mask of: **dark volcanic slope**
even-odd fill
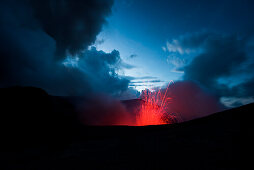
[[[206,117],[183,123],[171,125],[140,127],[126,127],[122,126],[100,127],[85,127],[80,125],[77,119],[76,113],[72,105],[63,98],[48,96],[44,91],[34,88],[12,88],[8,89],[0,89],[1,106],[1,139],[2,141],[0,157],[2,169],[140,169],[196,169],[241,169],[237,166],[241,164],[243,157],[242,153],[243,147],[250,149],[249,139],[253,136],[253,131],[252,116],[254,109],[254,104],[252,104],[219,113]]]

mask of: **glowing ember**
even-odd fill
[[[141,98],[145,101],[141,106],[139,113],[136,118],[136,124],[137,126],[154,125],[166,124],[169,123],[170,117],[169,119],[170,114],[166,113],[167,109],[167,103],[170,102],[171,98],[167,97],[168,88],[170,84],[169,84],[164,94],[160,91],[162,90],[150,92],[152,91],[148,90],[146,90],[142,92]]]

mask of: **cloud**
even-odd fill
[[[129,76],[125,76],[126,79],[131,80],[137,80],[150,79],[157,79],[157,77],[151,76],[147,76],[137,77]]]
[[[85,51],[86,52],[80,54],[80,64],[79,69],[83,71],[85,75],[88,75],[90,83],[93,85],[94,91],[98,92],[102,92],[110,94],[115,95],[119,94],[124,91],[128,89],[129,80],[123,78],[117,74],[117,70],[120,69],[122,61],[120,57],[120,53],[116,50],[114,50],[110,53],[106,53],[102,51],[97,51],[96,47],[92,47],[91,50]]]
[[[111,11],[112,1],[100,0],[86,1],[88,0],[80,1],[54,1],[20,1],[0,1],[0,53],[0,87],[17,86],[15,85],[26,86],[33,86],[43,88],[49,93],[55,95],[88,95],[95,92],[113,95],[119,95],[128,89],[129,80],[117,74],[122,62],[119,52],[116,49],[109,53],[98,51],[95,47],[91,47],[98,33],[105,22],[106,18]]]
[[[173,67],[172,72],[183,73],[184,73],[183,69],[181,69],[191,61],[192,57],[202,52],[203,47],[206,40],[208,38],[213,35],[213,33],[201,32],[200,33],[186,34],[179,37],[166,42],[166,46],[161,47],[166,54],[167,52],[167,63],[172,65]]]
[[[196,33],[181,36],[177,39],[172,40],[171,43],[167,43],[167,51],[173,53],[170,62],[179,69],[184,72],[183,79],[189,81],[194,81],[202,87],[204,87],[219,97],[229,97],[250,98],[254,96],[253,86],[254,84],[253,77],[254,79],[254,73],[250,66],[253,64],[253,55],[250,55],[246,49],[250,49],[249,42],[251,35],[241,37],[236,35],[227,35],[209,32],[200,32]],[[235,81],[227,84],[221,82],[221,80],[229,78]],[[180,57],[185,57],[189,57],[189,62],[183,63]],[[244,104],[249,100],[242,100]],[[175,54],[178,57],[174,57]]]
[[[126,100],[135,99],[139,98],[140,94],[141,93],[134,88],[131,87],[134,87],[130,84],[129,83],[129,88],[121,93],[122,94],[118,96],[117,99],[122,100]]]
[[[183,48],[182,47],[179,43],[179,41],[174,39],[174,40],[171,41],[173,42],[168,42],[166,43],[166,47],[169,53],[170,52],[177,52],[181,54],[185,53],[186,52],[187,53],[188,52],[186,48],[186,50]]]
[[[132,81],[130,82],[134,84],[145,83],[153,83],[166,82],[161,80],[156,79],[158,80],[153,80],[139,81]]]
[[[217,95],[221,97],[250,97],[254,96],[253,90],[250,87],[254,84],[253,79],[245,80],[240,84],[236,84],[233,88],[228,84],[222,84],[217,80],[229,77],[234,77],[236,82],[237,78],[241,79],[241,75],[248,75],[250,72],[250,70],[240,71],[239,69],[247,62],[250,57],[245,50],[248,42],[244,39],[239,38],[236,36],[228,36],[219,35],[210,37],[206,41],[202,53],[195,57],[190,64],[183,68],[185,73],[184,79],[189,80],[193,80],[212,91]],[[254,73],[251,71],[251,77],[253,77]]]
[[[128,69],[132,69],[137,67],[135,66],[122,61],[120,64],[122,68]]]
[[[235,36],[215,36],[208,39],[205,43],[203,51],[200,55],[196,56],[189,65],[184,68],[185,73],[184,78],[187,79],[191,79],[195,80],[204,85],[208,87],[214,84],[219,77],[225,77],[233,74],[237,67],[241,65],[245,61],[247,57],[244,48],[245,42],[243,40],[239,39]]]
[[[134,77],[130,80],[129,87],[135,87],[135,88],[139,87],[150,88],[154,88],[160,86],[164,82],[166,81],[161,80],[156,77],[149,76],[145,76],[143,77]]]
[[[133,59],[131,58],[136,58],[138,56],[135,54],[133,54],[128,57],[130,58]]]
[[[129,84],[130,87],[139,87],[148,86],[146,84]]]
[[[167,51],[166,47],[163,46],[162,49],[165,53]]]
[[[221,100],[224,105],[229,108],[236,107],[238,107],[244,104],[250,103],[254,102],[254,98],[252,97],[243,97],[245,98],[237,97],[222,97]]]
[[[176,55],[170,55],[169,57],[168,55],[167,62],[172,64],[177,67],[181,67],[185,65],[185,60],[175,56]]]
[[[177,53],[182,55],[184,54],[188,54],[196,52],[200,50],[200,46],[201,48],[203,46],[205,41],[211,36],[214,36],[214,33],[204,32],[198,32],[190,34],[187,34],[183,35],[176,39],[172,39],[171,41],[167,41],[166,43],[166,47],[162,47],[164,51],[168,51],[170,53]]]
[[[100,39],[99,41],[97,38],[94,44],[96,46],[103,44],[105,41],[104,39]]]
[[[55,40],[56,44],[56,48],[57,56],[62,57],[67,53],[75,54],[85,49],[90,45],[95,42],[97,34],[101,31],[102,25],[106,22],[106,18],[111,12],[111,8],[113,4],[113,0],[81,0],[77,1],[69,0],[38,0],[36,1],[29,1],[29,4],[32,8],[33,13],[42,29],[51,37]]]

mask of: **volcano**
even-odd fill
[[[244,147],[250,148],[253,146],[248,142],[253,136],[253,124],[251,119],[254,109],[254,103],[240,107],[213,114],[209,116],[181,123],[147,126],[84,126],[78,119],[78,114],[73,104],[74,99],[63,97],[51,96],[41,89],[29,87],[16,87],[10,88],[0,89],[1,127],[1,169],[196,169],[238,169],[244,159],[241,153]],[[127,101],[123,101],[129,111],[142,103],[142,100],[131,100]]]

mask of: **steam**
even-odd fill
[[[180,81],[170,84],[169,86],[166,94],[166,98],[171,98],[170,102],[166,102],[166,113],[171,113],[169,114],[175,115],[178,122],[186,121],[202,117],[207,116],[211,114],[222,110],[224,108],[223,107],[220,103],[217,97],[207,91],[206,90],[195,83],[190,81]],[[162,89],[162,93],[166,91],[166,89]]]

